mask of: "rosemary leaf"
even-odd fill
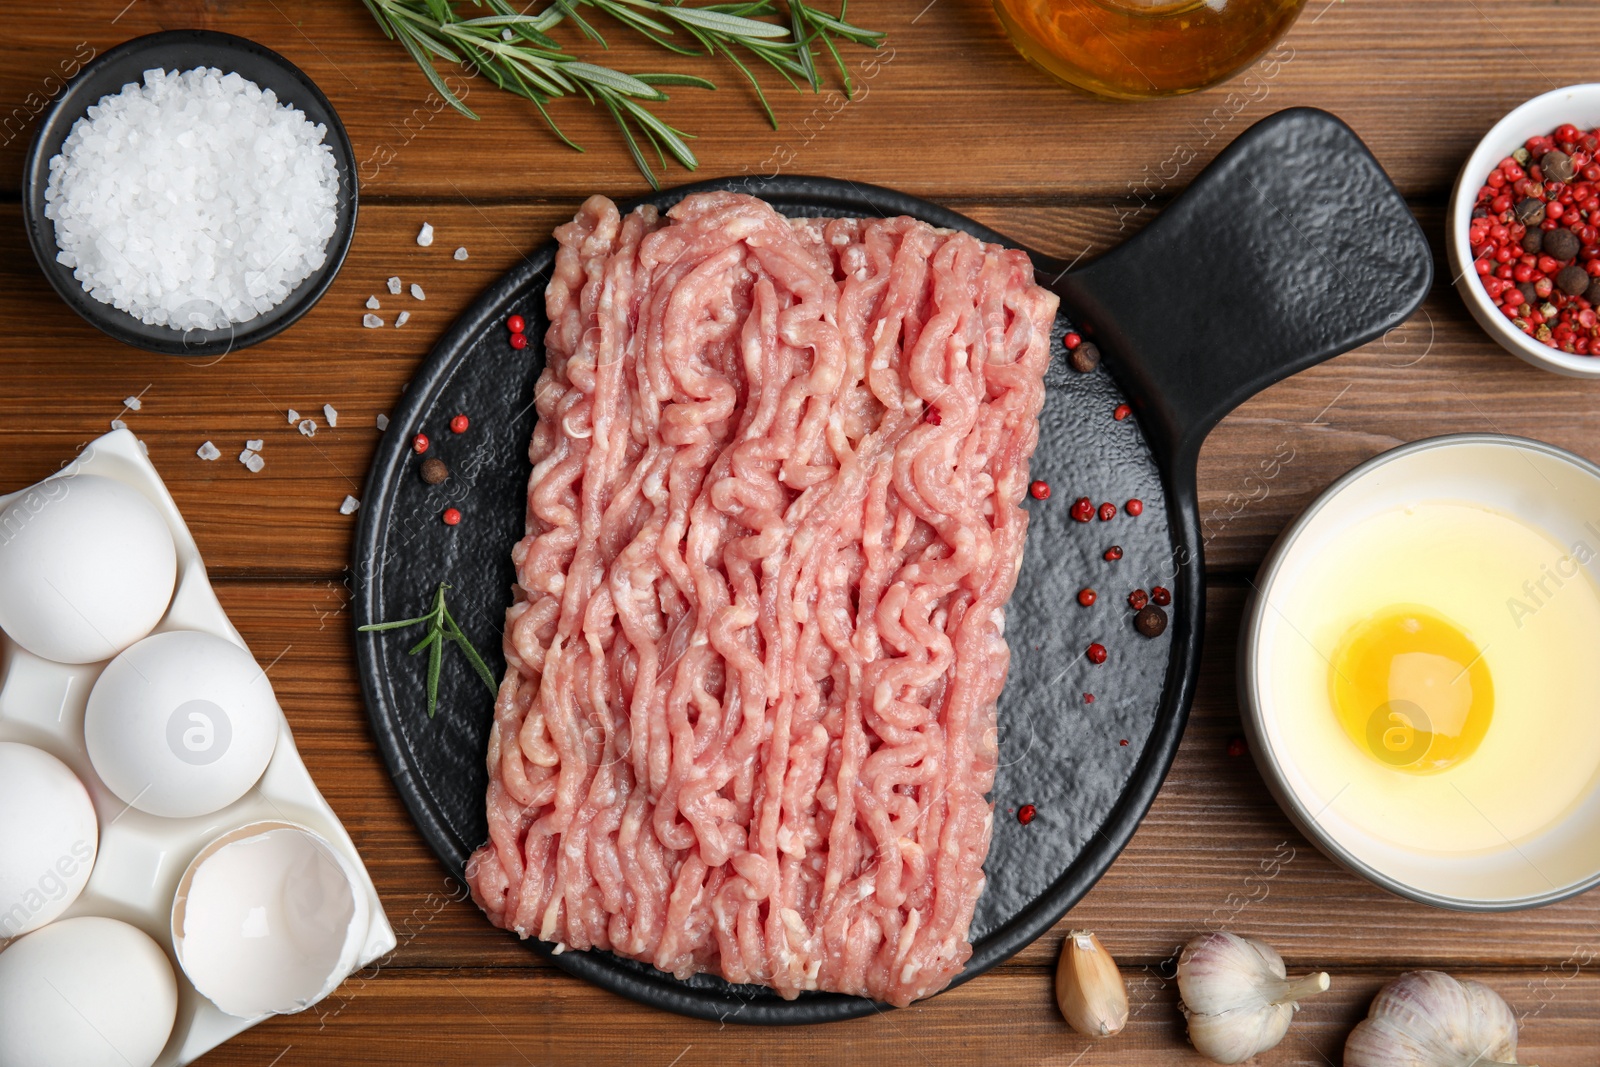
[[[443,644],[435,634],[429,649],[429,658],[427,678],[427,714],[430,719],[434,717],[438,701],[437,694],[439,677],[441,672]]]
[[[358,627],[358,632],[376,632],[402,628],[429,621],[432,616],[425,616],[417,618],[367,624]]]
[[[443,616],[448,636],[456,643],[492,694],[498,691],[493,674],[470,641],[446,608]]]

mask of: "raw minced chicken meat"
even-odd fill
[[[1035,285],[1027,256],[908,218],[789,220],[750,196],[703,192],[659,216],[648,206],[626,216],[597,196],[559,230],[528,492],[526,535],[513,549],[517,579],[489,753],[488,842],[467,865],[474,897],[497,925],[573,949],[603,948],[685,978],[700,971],[771,987],[785,997],[822,989],[904,1004],[944,988],[972,954],[967,932],[984,880],[996,759],[996,706],[1009,662],[1002,617],[1022,560],[1028,475],[1057,298]]]

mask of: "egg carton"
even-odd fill
[[[219,836],[244,825],[266,821],[299,824],[319,834],[347,859],[368,902],[369,926],[353,972],[390,953],[398,943],[371,880],[350,837],[313,782],[295,746],[287,719],[279,708],[279,734],[274,753],[259,782],[240,799],[219,811],[192,818],[161,818],[133,808],[118,798],[95,773],[85,744],[83,726],[89,693],[106,663],[71,665],[44,660],[0,635],[0,741],[23,742],[51,753],[73,769],[91,795],[99,822],[99,849],[87,886],[61,918],[102,915],[143,929],[169,955],[179,990],[176,1024],[155,1067],[186,1065],[267,1017],[247,1019],[225,1014],[195,989],[176,962],[171,935],[172,904],[183,873],[200,850]],[[62,474],[92,474],[114,479],[138,490],[155,504],[169,525],[176,548],[178,568],[176,588],[166,614],[153,632],[196,629],[249,649],[217,600],[192,536],[162,480],[132,432],[120,428],[90,443]],[[0,496],[0,510],[25,492]]]

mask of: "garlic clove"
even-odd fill
[[[1441,1067],[1502,1067],[1516,1063],[1516,1019],[1507,1004],[1490,988],[1474,981],[1459,981],[1440,971],[1408,972],[1383,987],[1370,1005],[1368,1017],[1356,1026],[1346,1041],[1344,1064],[1348,1067],[1408,1067],[1413,1064]]]
[[[1188,1020],[1190,1041],[1200,1054],[1219,1063],[1238,1063],[1280,1043],[1302,998],[1330,988],[1329,975],[1320,972],[1290,981],[1281,956],[1267,944],[1224,932],[1218,932],[1194,938],[1185,946],[1178,959],[1177,974],[1182,1009]]]
[[[1071,931],[1065,940],[1056,971],[1055,992],[1058,1006],[1069,1025],[1079,1033],[1092,1038],[1102,1038],[1118,1034],[1127,1024],[1129,1007],[1125,984],[1114,960],[1104,948],[1094,933],[1087,931]]]

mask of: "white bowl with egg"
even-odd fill
[[[1239,668],[1241,708],[1254,757],[1273,795],[1298,827],[1331,858],[1401,896],[1440,907],[1479,911],[1511,910],[1553,903],[1600,884],[1600,655],[1600,467],[1548,444],[1500,435],[1460,434],[1420,441],[1385,452],[1344,475],[1284,531],[1262,565],[1244,621]]]

